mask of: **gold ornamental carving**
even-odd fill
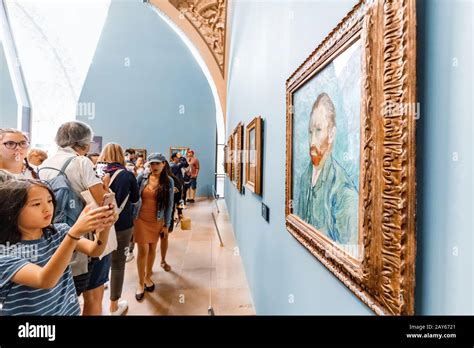
[[[225,57],[226,8],[227,4],[227,0],[168,0],[181,14],[185,18],[186,18],[199,33],[206,43],[218,65],[223,76],[224,75]]]

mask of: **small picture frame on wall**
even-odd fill
[[[263,121],[261,117],[257,116],[246,126],[245,147],[245,186],[251,191],[258,195],[262,195],[262,163],[263,127],[262,129]]]
[[[137,158],[141,156],[143,157],[144,162],[146,162],[147,158],[147,151],[148,150],[144,149],[133,148],[134,152],[135,151]]]
[[[224,147],[224,162],[223,164],[224,168],[224,172],[227,176],[228,174],[228,158],[227,160],[228,152],[228,141],[227,143]]]
[[[234,172],[233,159],[233,150],[232,152],[233,146],[233,135],[231,134],[228,139],[227,156],[227,173],[229,178],[232,183],[233,181],[234,175],[233,170]]]
[[[98,153],[100,154],[102,150],[103,140],[102,136],[94,136],[90,147],[89,153]]]
[[[170,147],[169,152],[169,160],[171,160],[171,157],[173,153],[179,153],[183,156],[181,157],[186,157],[189,147]]]
[[[243,135],[243,126],[240,122],[235,128],[232,135],[232,181],[235,186],[239,192],[242,192],[242,165]]]

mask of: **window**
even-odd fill
[[[10,24],[31,103],[32,111],[32,131],[31,136],[32,146],[50,150],[55,148],[54,138],[59,125],[76,118],[77,103],[103,27],[105,22],[110,4],[110,0],[5,0],[7,12]]]

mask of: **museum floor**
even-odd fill
[[[156,289],[151,293],[147,292],[144,299],[141,303],[137,302],[134,297],[137,284],[136,258],[126,264],[125,278],[122,298],[128,301],[129,306],[128,315],[208,315],[208,308],[211,303],[216,315],[256,315],[240,256],[237,249],[231,224],[223,200],[219,201],[220,214],[218,215],[214,201],[201,198],[184,210],[184,215],[192,220],[192,230],[181,230],[179,226],[170,236],[168,253],[166,259],[173,269],[169,272],[165,272],[160,266],[159,246],[155,262],[154,274],[152,278],[156,285]],[[210,212],[214,212],[222,237],[224,247],[221,247]],[[109,293],[106,289],[103,303],[104,315],[108,315],[109,301]]]

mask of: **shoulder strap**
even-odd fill
[[[118,171],[117,169],[111,178],[109,185],[109,189],[115,179],[118,175],[119,173],[123,171],[123,169],[119,169]],[[126,196],[126,197],[122,203],[120,207],[118,207],[119,211],[119,213],[121,213],[125,207],[129,198],[129,196],[130,194]]]
[[[128,194],[124,200],[119,208],[118,208],[120,212],[122,212],[126,205],[128,201],[129,197],[130,194]]]
[[[118,175],[119,173],[123,171],[123,169],[119,169],[118,171],[117,169],[111,178],[109,185],[109,187],[110,187],[115,179]]]
[[[72,161],[72,160],[76,158],[78,156],[72,156],[65,162],[61,169],[59,169],[52,167],[43,167],[37,170],[38,178],[40,173],[40,172],[45,169],[58,171],[59,172],[58,175],[61,174],[67,177],[67,176],[65,173],[65,171],[68,166]]]
[[[68,166],[72,161],[72,160],[76,158],[78,156],[74,156],[72,157],[71,157],[65,162],[60,171],[65,174],[65,171]]]

